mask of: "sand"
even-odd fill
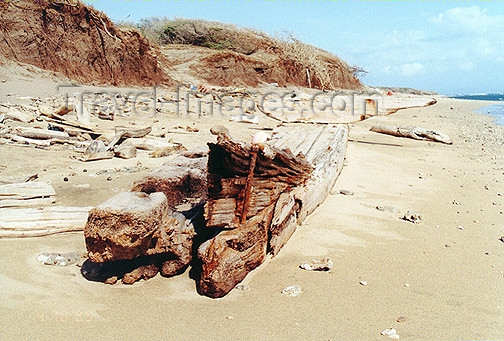
[[[250,291],[233,290],[226,298],[215,299],[199,296],[188,273],[168,279],[159,276],[130,286],[119,284],[113,286],[87,281],[82,277],[78,266],[52,267],[38,264],[36,258],[42,252],[85,252],[83,233],[75,233],[28,239],[0,240],[0,338],[51,340],[84,339],[256,340],[387,340],[379,332],[394,327],[402,339],[421,340],[474,339],[504,339],[504,243],[498,239],[504,235],[504,128],[496,126],[490,117],[471,112],[487,103],[437,97],[438,103],[431,107],[407,109],[386,117],[377,117],[351,125],[346,164],[331,195],[298,229],[278,256],[269,260],[244,280]],[[106,181],[108,175],[88,176],[98,170],[137,166],[137,159],[83,163],[67,158],[71,153],[63,148],[46,151],[16,146],[0,145],[2,177],[38,172],[41,180],[53,182],[59,205],[97,205],[118,191],[128,190],[132,182],[148,171],[112,173],[113,181]],[[376,123],[415,125],[448,133],[455,143],[450,145],[405,139],[369,132],[369,128]],[[199,121],[200,133],[174,136],[188,147],[202,145],[213,138],[206,132],[214,122]],[[331,272],[311,272],[300,269],[298,264],[318,257],[331,257],[335,265]],[[280,293],[288,285],[300,285],[303,292],[297,297],[286,297]],[[232,131],[244,139],[255,131],[248,126],[232,124]],[[399,219],[408,210],[421,215],[421,223],[415,224]],[[142,166],[152,168],[167,160],[149,158],[143,153]],[[77,174],[65,183],[61,178],[71,173]],[[342,189],[353,191],[354,195],[337,194]],[[82,183],[90,183],[90,189],[76,188]],[[384,211],[376,210],[379,205],[391,208]]]

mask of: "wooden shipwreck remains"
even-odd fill
[[[135,183],[132,192],[120,193],[91,211],[84,231],[90,260],[98,267],[82,266],[84,276],[112,283],[120,277],[127,285],[141,278],[150,278],[160,271],[163,276],[177,275],[192,263],[199,293],[214,298],[224,296],[252,270],[263,263],[268,254],[276,255],[307,216],[324,201],[342,169],[348,137],[348,125],[302,125],[282,126],[274,130],[271,135],[261,132],[255,135],[252,143],[241,142],[232,138],[226,128],[210,130],[217,136],[217,142],[209,144],[209,155],[189,154],[179,156]],[[189,211],[183,212],[176,209],[183,203]]]
[[[205,221],[208,229],[224,229],[218,235],[199,246],[198,255],[201,265],[201,274],[198,284],[198,293],[212,297],[223,297],[252,270],[261,264],[269,253],[275,256],[285,244],[299,224],[319,205],[324,201],[342,169],[348,136],[348,125],[305,125],[300,126],[281,127],[274,132],[269,141],[253,144],[241,143],[233,139],[224,132],[220,133],[216,143],[209,143],[210,150],[208,162],[208,200],[205,206]]]

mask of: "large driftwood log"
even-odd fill
[[[55,202],[55,192],[52,186],[43,182],[23,182],[25,183],[20,183],[0,185],[0,208],[7,207],[20,207],[33,206],[48,205]]]
[[[203,223],[203,206],[197,204],[206,199],[206,155],[187,155],[191,157],[179,156],[155,170],[134,184],[133,192],[120,193],[91,211],[84,231],[90,260],[96,263],[86,265],[85,276],[103,281],[114,276],[123,276],[123,282],[129,284],[145,276],[145,269],[155,275],[154,269],[158,269],[163,276],[173,276],[183,271],[190,264],[194,252],[193,243],[200,243],[207,238],[201,227]],[[190,209],[180,212],[173,210],[182,203],[189,203]]]
[[[44,236],[52,234],[76,231],[82,231],[86,223],[89,211],[92,207],[45,207],[43,208],[4,208],[0,209],[0,238],[14,238],[27,237]]]
[[[427,140],[447,144],[451,144],[453,143],[449,136],[441,132],[432,130],[427,130],[419,127],[413,126],[391,126],[377,125],[379,126],[374,126],[369,130],[375,132],[400,137],[405,137],[414,139],[419,140]]]
[[[212,297],[223,297],[253,269],[263,262],[268,251],[275,256],[305,217],[324,201],[335,182],[342,168],[348,137],[348,127],[344,125],[316,126],[301,126],[281,127],[273,132],[271,140],[264,144],[249,145],[245,143],[240,143],[230,138],[225,131],[219,132],[217,144],[209,144],[210,150],[208,165],[209,198],[205,208],[205,216],[208,228],[228,228],[200,246],[198,253],[202,268],[197,290],[202,294]]]

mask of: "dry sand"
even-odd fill
[[[127,286],[119,284],[112,286],[87,281],[80,275],[79,266],[53,267],[38,264],[36,258],[42,252],[85,252],[83,233],[76,233],[37,238],[0,241],[0,339],[11,340],[27,339],[48,340],[89,339],[248,340],[387,340],[379,333],[386,328],[395,328],[402,339],[420,340],[475,339],[504,339],[504,243],[498,239],[504,235],[504,176],[503,127],[496,126],[489,117],[471,112],[486,103],[440,98],[438,104],[431,107],[402,110],[391,116],[374,118],[352,125],[345,166],[332,194],[298,229],[279,255],[256,270],[245,279],[250,291],[234,290],[223,299],[211,299],[197,295],[194,281],[186,274],[170,279],[159,277]],[[127,190],[144,171],[133,173],[113,173],[113,181],[106,181],[107,174],[92,178],[88,175],[99,170],[136,166],[137,160],[110,160],[84,164],[68,158],[69,152],[63,148],[49,152],[23,147],[0,145],[2,177],[38,172],[42,181],[51,180],[57,192],[58,203],[66,205],[95,205],[108,198],[116,191]],[[454,145],[447,145],[398,138],[369,132],[369,128],[378,122],[383,123],[416,125],[445,132],[452,137]],[[298,267],[301,262],[324,256],[332,257],[334,268],[330,273],[305,271]],[[187,146],[202,145],[213,137],[206,133],[213,122],[198,122],[201,134],[176,136]],[[303,292],[299,297],[287,297],[281,294],[283,287],[299,284]],[[399,219],[408,210],[421,214],[423,219],[419,225]],[[167,160],[142,158],[142,165],[151,168]],[[244,138],[254,131],[235,124],[235,131]],[[397,212],[376,210],[377,205],[395,207]],[[341,189],[354,191],[352,197],[336,193]],[[69,182],[63,182],[62,177],[76,172]],[[76,188],[81,183],[90,183],[91,189]]]

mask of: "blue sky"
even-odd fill
[[[154,16],[173,18],[197,18],[231,23],[244,27],[256,28],[273,35],[287,30],[303,41],[325,49],[339,56],[351,65],[359,65],[370,72],[363,79],[365,84],[377,86],[401,86],[432,90],[445,94],[499,92],[504,92],[504,1],[364,1],[342,0],[330,1],[276,0],[91,0],[85,2],[104,12],[116,23],[123,20],[137,22],[141,19]]]

